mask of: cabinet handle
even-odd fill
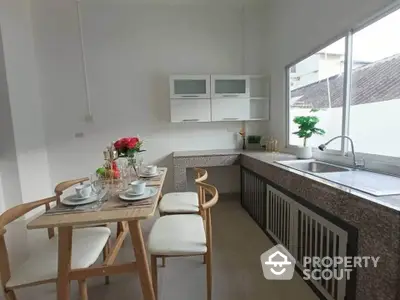
[[[225,94],[221,96],[225,97],[237,97],[240,95],[238,94]]]
[[[240,118],[223,118],[223,120],[237,120]]]
[[[184,119],[181,121],[186,122],[195,122],[200,120],[198,119]]]
[[[199,95],[183,95],[180,97],[188,98],[192,98],[199,97]]]

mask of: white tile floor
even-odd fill
[[[292,300],[315,300],[319,299],[297,274],[291,281],[268,281],[264,279],[260,264],[260,254],[270,248],[272,244],[261,230],[241,207],[237,199],[222,198],[213,211],[214,247],[213,274],[214,278],[213,299],[218,300]],[[202,257],[192,258],[171,258],[167,260],[167,268],[159,268],[159,300],[202,300],[206,299],[205,267],[202,263]],[[110,285],[104,285],[103,277],[88,280],[89,299],[101,300],[128,299],[142,299],[139,283],[137,275],[112,276]],[[56,299],[55,284],[49,284],[16,291],[19,300],[37,299],[44,300]],[[126,261],[132,258],[132,249],[127,238],[118,261]],[[143,232],[147,235],[154,221],[150,220],[143,222]],[[79,299],[77,291],[77,285],[74,281],[72,285],[72,292],[71,299]]]

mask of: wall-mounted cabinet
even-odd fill
[[[170,77],[171,118],[171,122],[188,122],[233,121],[264,120],[269,120],[269,104],[270,98],[269,77],[261,75],[175,75]]]
[[[189,99],[198,98],[202,99],[206,98],[210,98],[210,75],[179,75],[175,76],[170,76],[170,99]]]

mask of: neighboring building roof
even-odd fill
[[[357,68],[352,71],[352,105],[356,105],[370,103],[386,101],[394,99],[400,99],[400,54],[398,54],[379,61]],[[291,97],[299,98],[291,105],[296,107],[329,108],[328,89],[327,81],[329,81],[329,86],[331,98],[331,107],[341,107],[343,104],[343,74],[339,74],[322,80],[296,89],[291,91]]]

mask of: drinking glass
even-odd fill
[[[90,177],[90,181],[93,192],[98,196],[104,188],[103,183],[102,185],[102,180],[99,178],[97,174],[93,173],[91,173],[89,179]]]
[[[122,188],[122,190],[127,190],[129,186],[129,184],[132,180],[131,179],[130,168],[127,163],[125,165],[120,167],[120,176]]]
[[[139,153],[138,152],[135,163],[135,167],[138,173],[137,176],[139,177],[141,172],[141,168],[143,164],[143,156]]]

